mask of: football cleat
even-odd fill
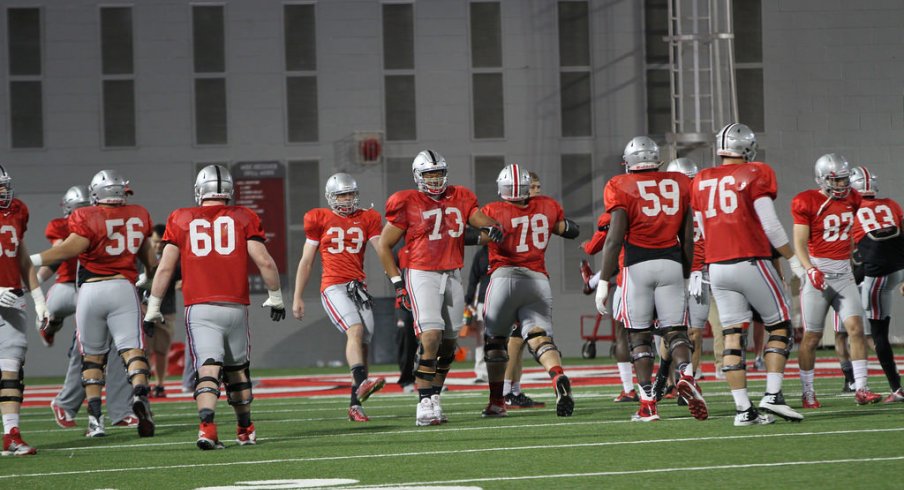
[[[491,400],[481,414],[482,418],[494,418],[505,417],[507,416],[506,403],[504,400]]]
[[[620,403],[635,402],[639,402],[639,397],[637,394],[636,390],[632,390],[629,392],[622,391],[617,397],[612,400],[615,402]]]
[[[133,396],[132,409],[134,414],[138,419],[137,430],[140,437],[152,437],[155,432],[155,425],[153,420],[149,402],[146,396],[137,395]]]
[[[755,407],[752,406],[744,411],[737,411],[734,421],[734,426],[768,425],[774,423],[775,419],[769,414],[760,414]]]
[[[510,393],[504,396],[504,404],[505,408],[510,409],[533,408],[541,408],[545,407],[545,402],[539,402],[532,399],[522,392],[516,395]]]
[[[554,386],[556,394],[556,412],[557,416],[562,417],[572,416],[574,407],[574,401],[572,395],[570,381],[566,375],[560,373],[554,380]]]
[[[253,422],[247,427],[237,426],[237,434],[236,441],[239,445],[243,446],[256,444],[256,433],[255,428]]]
[[[44,328],[46,329],[38,329],[39,335],[44,346],[48,347],[52,347],[54,343],[55,337],[55,332],[51,332],[51,329]]]
[[[133,415],[129,415],[124,418],[118,421],[113,424],[114,426],[123,427],[137,427],[139,422],[138,418]]]
[[[348,408],[348,420],[355,422],[365,422],[369,421],[369,418],[364,411],[361,405],[353,405]]]
[[[856,388],[854,383],[845,381],[842,388],[841,392],[844,393],[854,393],[856,392]]]
[[[199,449],[204,450],[224,449],[225,445],[218,440],[217,429],[216,424],[212,422],[208,423],[202,422],[199,427],[197,445]]]
[[[155,385],[151,391],[150,397],[153,398],[164,398],[167,396],[163,385]]]
[[[385,379],[381,377],[376,378],[369,378],[362,382],[356,391],[356,395],[360,403],[365,402],[371,395],[384,387],[385,383]]]
[[[36,449],[28,445],[22,438],[18,426],[11,429],[9,434],[3,434],[3,447],[2,456],[17,456],[34,455],[37,453]]]
[[[667,399],[674,399],[678,396],[677,393],[676,387],[673,385],[671,385],[666,387],[665,392],[662,397],[662,398]]]
[[[416,419],[416,426],[440,425],[441,423],[440,419],[436,418],[432,399],[428,397],[420,400],[417,406]]]
[[[869,404],[878,403],[882,398],[880,394],[872,392],[867,388],[865,387],[857,390],[855,395],[855,399],[858,405],[865,405]]]
[[[893,392],[886,397],[883,401],[883,403],[893,403],[904,402],[904,388],[900,388]]]
[[[802,415],[787,405],[781,391],[777,393],[766,393],[759,403],[759,409],[770,413],[792,422],[801,422],[804,418]]]
[[[679,400],[683,399],[687,402],[690,412],[695,419],[700,420],[706,420],[708,417],[708,409],[701,390],[692,376],[687,375],[683,375],[677,384],[677,389],[681,396]]]
[[[658,414],[657,405],[655,399],[651,399],[641,398],[639,407],[637,412],[632,415],[632,422],[651,422],[660,420],[660,416]]]
[[[54,415],[54,418],[57,425],[62,428],[71,428],[77,425],[73,416],[72,416],[64,409],[58,406],[55,399],[50,402],[50,407]]]
[[[103,417],[97,418],[93,416],[89,415],[88,418],[88,427],[86,431],[85,436],[90,438],[101,437],[107,436],[105,430],[103,423]]]
[[[449,418],[445,415],[441,406],[440,395],[432,395],[431,399],[433,406],[435,417],[441,423],[447,423]]]
[[[666,373],[657,372],[652,385],[652,391],[653,397],[657,402],[661,400],[664,396],[666,394],[667,388],[668,377]]]
[[[821,407],[820,403],[816,397],[815,392],[806,392],[802,394],[802,408],[807,409],[816,409]]]
[[[590,287],[589,282],[594,273],[593,272],[588,261],[586,259],[582,259],[580,265],[580,271],[583,282],[583,292],[585,295],[589,295],[593,293],[593,288]]]

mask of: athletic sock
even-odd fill
[[[800,370],[799,373],[801,384],[803,394],[811,393],[814,392],[813,385],[814,374],[814,370]]]
[[[418,388],[419,400],[426,398],[430,399],[429,398],[434,394],[432,385],[431,387],[425,388]]]
[[[367,368],[361,364],[351,367],[351,371],[353,379],[353,384],[351,388],[350,399],[350,406],[359,405],[361,404],[357,396],[357,391],[360,386],[367,378]]]
[[[93,398],[88,400],[88,406],[87,410],[89,415],[93,416],[99,420],[102,415],[101,406],[101,398]]]
[[[735,403],[737,411],[744,411],[748,410],[751,406],[751,405],[746,387],[741,389],[731,390],[731,393]]]
[[[776,394],[782,391],[783,378],[784,374],[781,372],[767,372],[766,377],[766,394]]]
[[[841,361],[840,366],[845,379],[845,382],[850,385],[855,382],[853,370],[853,366],[851,361]]]
[[[632,381],[633,373],[633,367],[632,363],[628,362],[618,362],[617,365],[620,379],[625,393],[628,393],[634,390],[634,386]]]
[[[251,425],[251,413],[250,411],[242,413],[237,414],[237,422],[239,427],[246,428]]]
[[[855,386],[857,390],[863,389],[867,387],[867,382],[868,370],[867,359],[861,360],[853,360],[852,363]]]
[[[503,383],[503,396],[507,395],[512,393],[512,380],[508,379],[505,379]]]
[[[510,392],[514,395],[518,396],[517,395],[521,394],[521,385],[520,381],[511,381],[510,386],[511,384],[511,390]]]
[[[560,366],[555,366],[548,371],[549,376],[553,379],[559,376],[564,374],[564,369]]]
[[[198,413],[199,413],[199,418],[202,423],[213,423],[214,421],[215,414],[214,410],[210,409],[200,409]]]
[[[20,414],[3,414],[2,417],[3,426],[4,430],[4,434],[9,434],[12,429],[19,427]]]

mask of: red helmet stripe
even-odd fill
[[[516,198],[520,196],[520,187],[519,189],[520,182],[519,167],[517,163],[512,165],[513,189],[513,198]]]

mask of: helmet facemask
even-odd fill
[[[842,175],[831,174],[817,180],[821,189],[830,197],[834,199],[844,199],[849,195],[851,188],[849,175],[846,174]]]
[[[351,215],[359,209],[359,194],[357,190],[346,192],[331,192],[326,195],[327,201],[331,209],[338,214],[345,216]]]
[[[14,192],[12,186],[11,179],[8,175],[4,174],[0,176],[0,209],[6,209],[10,206],[14,196]]]
[[[443,169],[438,169],[423,171],[415,171],[415,180],[420,191],[430,195],[438,196],[444,193],[447,187],[447,171],[444,167]]]

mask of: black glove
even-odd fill
[[[396,296],[396,300],[395,305],[397,309],[404,309],[408,311],[412,311],[412,306],[410,297],[403,279],[393,283],[395,288]]]
[[[481,231],[486,232],[488,236],[489,240],[493,241],[498,243],[502,241],[504,237],[504,233],[500,225],[496,224],[490,226],[481,228]]]
[[[147,337],[153,337],[155,332],[156,325],[157,324],[153,322],[143,321],[142,326],[144,332]]]

